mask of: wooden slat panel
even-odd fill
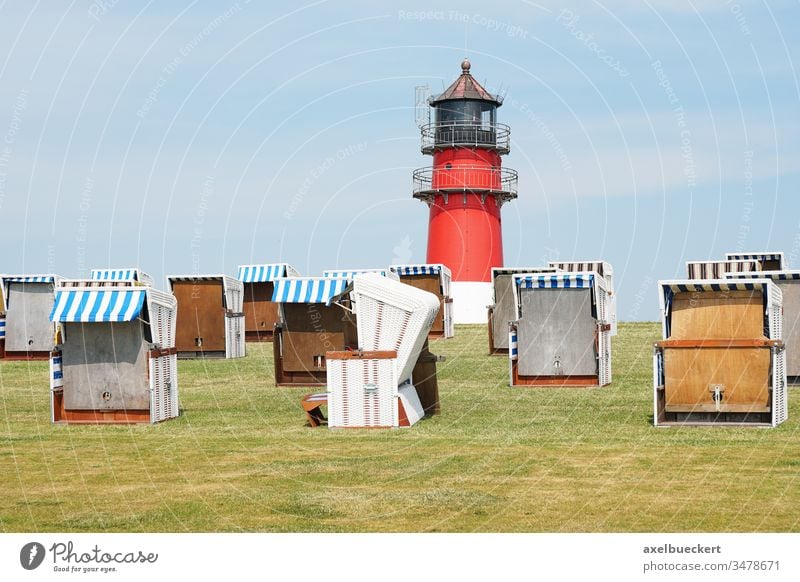
[[[177,281],[173,282],[173,292],[178,302],[176,325],[176,347],[178,351],[198,352],[215,351],[225,351],[226,346],[225,331],[225,311],[223,301],[223,289],[221,281]],[[202,338],[202,346],[198,346],[195,338]]]
[[[283,340],[282,369],[286,372],[325,372],[326,368],[323,361],[322,367],[315,367],[314,356],[325,356],[326,352],[343,350],[347,347],[357,347],[357,332],[355,324],[346,311],[335,305],[328,306],[317,304],[284,304]]]
[[[117,424],[150,423],[150,414],[149,410],[114,410],[110,411],[102,410],[64,410],[63,415],[57,418],[56,422],[67,422],[73,424]]]
[[[746,291],[713,292],[709,291],[676,293],[673,299],[670,339],[750,339],[763,337],[764,311],[762,291]]]
[[[438,274],[414,275],[412,276],[408,275],[399,277],[402,283],[430,292],[440,298],[440,308],[437,314],[430,331],[430,335],[443,335],[444,331],[444,303],[441,288],[440,275]]]
[[[244,283],[244,300],[245,328],[246,332],[256,332],[271,335],[275,324],[279,321],[278,312],[278,304],[271,301],[274,287],[273,282],[262,282],[260,283]]]
[[[165,356],[175,355],[178,352],[176,348],[169,348],[165,349],[153,349],[148,352],[148,358],[157,358]]]
[[[283,346],[283,331],[281,326],[275,327],[275,340],[273,344],[274,365],[275,375],[275,382],[277,386],[295,386],[299,385],[310,386],[324,386],[327,380],[325,370],[314,372],[308,372],[286,371],[283,367],[283,360],[281,353]]]
[[[706,348],[763,347],[783,347],[783,341],[779,340],[772,340],[764,338],[758,339],[673,339],[660,341],[655,343],[655,347],[686,348]]]
[[[282,366],[285,372],[311,372],[318,371],[325,372],[326,368],[324,359],[326,352],[345,349],[343,333],[330,331],[325,332],[307,331],[295,331],[283,330],[283,359]],[[320,367],[315,366],[315,360],[316,356],[323,356]]]
[[[304,397],[301,402],[304,409],[307,415],[307,419],[311,427],[318,427],[323,424],[327,424],[327,419],[324,415],[321,409],[322,406],[327,406],[327,394],[309,394]]]
[[[694,407],[698,405],[707,405],[715,407],[710,386],[716,384],[723,385],[724,390],[721,404],[730,405],[749,405],[748,411],[769,411],[770,350],[766,348],[697,348],[693,349],[675,348],[664,348],[665,391],[667,411],[672,407]]]
[[[428,341],[426,340],[418,358],[417,362],[412,372],[412,382],[416,389],[421,404],[426,415],[439,414],[440,407],[437,374],[436,369],[437,357],[429,351]]]
[[[47,360],[50,358],[49,351],[15,352],[6,352],[3,347],[3,357],[11,361],[13,360],[20,361],[34,361]],[[0,341],[0,345],[2,345],[2,341]]]

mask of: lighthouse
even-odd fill
[[[428,99],[428,123],[421,125],[421,152],[434,158],[432,166],[415,170],[413,174],[413,197],[427,203],[429,211],[427,263],[444,263],[452,272],[451,295],[453,299],[455,322],[460,323],[484,323],[488,320],[486,306],[491,303],[491,268],[503,266],[503,254],[501,210],[504,203],[517,198],[517,171],[502,167],[501,157],[510,152],[510,127],[496,121],[497,110],[502,104],[502,98],[485,90],[472,76],[470,62],[465,59],[461,64],[461,75],[440,95]]]

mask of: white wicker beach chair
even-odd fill
[[[359,345],[359,352],[331,352],[327,353],[328,410],[330,427],[392,427],[412,425],[425,415],[411,378],[415,364],[439,309],[439,299],[432,294],[376,274],[365,274],[354,280],[352,295],[356,310]]]

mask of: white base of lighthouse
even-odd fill
[[[456,324],[486,324],[488,320],[487,307],[492,304],[492,287],[490,282],[452,282],[450,286],[450,294],[453,300],[453,319]]]

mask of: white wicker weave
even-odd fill
[[[167,349],[175,347],[176,322],[176,317],[177,301],[174,295],[159,291],[151,288],[147,294],[147,298],[153,344],[162,349]]]
[[[772,426],[776,426],[788,419],[788,403],[787,384],[785,360],[785,349],[774,354],[773,377],[773,407]]]
[[[150,418],[152,424],[177,417],[179,413],[177,355],[173,354],[149,358],[150,408]],[[172,294],[151,288],[147,291],[147,304],[149,313],[151,336],[154,348],[166,350],[175,347],[177,300]]]
[[[223,285],[226,297],[226,308],[233,313],[243,313],[243,306],[244,288],[242,282],[232,277],[225,276],[222,277]]]
[[[172,418],[177,417],[179,413],[178,390],[177,355],[173,354],[149,359],[149,366],[151,395],[150,408],[150,415],[152,424]]]
[[[654,412],[653,421],[654,426],[659,426],[659,407],[658,403],[659,397],[659,387],[663,385],[663,350],[654,347],[653,354],[653,408]]]
[[[226,314],[225,320],[226,332],[226,358],[236,358],[245,357],[246,354],[244,314],[240,313],[234,314]]]
[[[788,405],[786,359],[786,349],[773,350],[773,376],[772,380],[773,390],[772,421],[772,426],[776,426],[788,419]],[[769,294],[769,321],[770,335],[772,339],[783,339],[783,294],[779,286],[772,283]]]
[[[397,350],[398,383],[402,384],[411,378],[411,373],[439,309],[439,299],[433,294],[387,278],[372,274],[366,274],[355,279],[353,283],[353,291],[356,307],[359,347],[364,351],[379,350]]]
[[[611,322],[611,330],[606,330],[601,324],[598,330],[598,361],[599,385],[604,386],[612,383],[611,354],[611,338],[615,333],[615,323],[610,321],[612,314],[616,308],[611,306],[616,302],[612,295],[602,293],[596,293],[596,306],[599,322]],[[606,282],[604,277],[599,284],[602,285]],[[615,312],[612,317],[616,317]]]
[[[376,427],[397,427],[399,422],[397,400],[396,360],[392,359],[331,359],[327,361],[329,428]]]
[[[441,304],[435,295],[377,274],[368,273],[355,278],[351,295],[357,316],[359,347],[363,352],[382,351],[394,351],[398,355],[393,358],[369,358],[327,359],[327,367],[329,427],[398,427],[400,422],[399,408],[401,404],[411,426],[423,417],[424,412],[415,388],[410,382],[414,366]]]

